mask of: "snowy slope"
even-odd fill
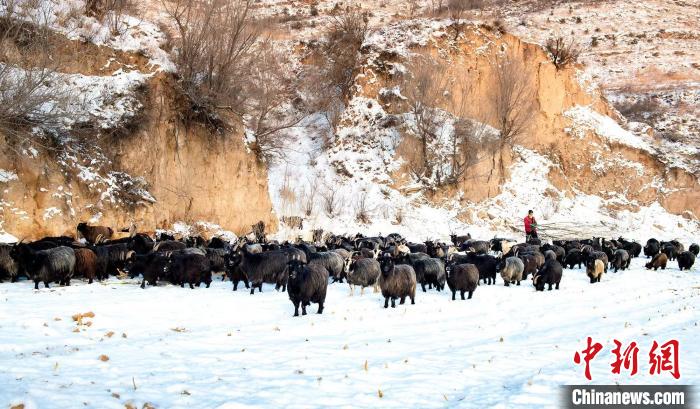
[[[0,285],[0,404],[23,403],[29,408],[123,408],[127,402],[138,408],[146,402],[162,408],[197,407],[220,408],[249,407],[455,407],[540,408],[557,406],[557,385],[586,383],[582,367],[573,364],[573,353],[584,348],[587,335],[605,347],[592,364],[593,383],[658,384],[697,384],[700,380],[700,350],[697,345],[700,272],[697,264],[691,272],[679,272],[674,262],[665,272],[643,270],[641,259],[635,259],[631,271],[606,275],[600,284],[591,285],[582,270],[565,270],[560,291],[536,293],[529,281],[518,287],[480,286],[470,301],[451,301],[447,293],[417,293],[416,304],[385,310],[380,295],[369,292],[349,298],[347,285],[330,284],[325,314],[292,318],[293,307],[285,295],[266,286],[263,293],[250,296],[245,290],[232,293],[230,283],[216,281],[212,288],[191,290],[168,285],[141,290],[134,281],[118,281],[34,291],[28,281]],[[668,374],[648,376],[648,352],[654,339],[662,343],[672,338],[681,341],[681,379],[676,381]],[[633,377],[611,375],[613,339],[640,344],[639,373]],[[71,315],[93,311],[95,318],[85,318],[77,333]]]

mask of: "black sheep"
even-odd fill
[[[675,260],[678,253],[677,252],[677,247],[675,246],[671,243],[662,243],[661,250],[661,252],[665,254],[667,256],[668,260]]]
[[[97,256],[98,262],[98,269],[96,275],[98,280],[102,280],[108,278],[109,275],[117,275],[119,271],[123,269],[130,252],[126,243],[122,243],[120,244],[112,244],[96,246],[92,249]]]
[[[245,246],[240,251],[238,257],[240,257],[240,267],[249,279],[251,283],[251,296],[254,292],[256,287],[262,293],[262,283],[276,284],[276,288],[286,289],[287,274],[285,274],[287,263],[295,257],[306,263],[306,257],[304,252],[298,249],[292,248],[286,248],[259,253],[250,253]]]
[[[628,251],[630,258],[639,257],[642,251],[642,247],[639,243],[632,241],[624,240],[621,236],[618,241],[622,246],[622,248]]]
[[[615,273],[619,270],[625,270],[629,267],[631,260],[630,256],[627,250],[619,249],[614,252],[612,259],[610,263],[612,268],[613,268]]]
[[[677,258],[678,264],[681,271],[685,269],[690,270],[693,265],[695,261],[695,254],[689,251],[685,251],[678,255]]]
[[[700,246],[696,243],[694,243],[689,246],[689,251],[695,255],[696,257],[699,255],[700,251]]]
[[[385,299],[384,308],[388,308],[389,300],[391,300],[391,306],[395,309],[395,300],[400,298],[400,304],[404,304],[407,296],[411,299],[411,304],[415,304],[416,277],[414,269],[410,265],[396,264],[391,257],[383,257],[380,261],[381,269],[381,274],[379,278],[379,285],[381,289],[382,295]]]
[[[547,260],[545,263],[533,277],[533,283],[537,291],[543,291],[546,283],[548,286],[548,290],[552,290],[553,284],[558,291],[562,275],[563,269],[561,264],[556,260]]]
[[[187,246],[185,243],[177,241],[171,240],[167,240],[165,241],[161,241],[156,243],[153,248],[153,251],[158,252],[168,252],[185,249]]]
[[[530,274],[534,275],[538,270],[537,261],[534,255],[525,254],[517,256],[523,261],[524,267],[522,278],[524,280],[528,278],[526,277]]]
[[[350,294],[353,295],[354,291],[354,286],[361,286],[361,295],[362,295],[365,287],[374,286],[375,292],[378,290],[378,281],[381,270],[379,263],[376,259],[368,258],[354,260],[350,265],[349,271],[347,276],[347,280],[350,287]]]
[[[13,246],[5,244],[0,244],[0,281],[1,283],[4,279],[8,279],[12,282],[17,282],[18,276],[22,274],[22,270],[20,266],[20,263],[11,256]]]
[[[433,284],[438,291],[444,290],[445,280],[445,269],[443,261],[438,258],[428,258],[430,259],[417,260],[413,265],[416,276],[417,283],[420,283],[423,292],[426,292],[426,284],[430,285],[432,289]]]
[[[182,253],[184,254],[171,255],[167,270],[171,280],[174,284],[178,284],[183,288],[185,284],[189,284],[190,289],[194,289],[195,284],[198,288],[203,281],[209,289],[212,280],[211,275],[211,266],[209,261],[206,256],[199,254],[194,254]]]
[[[294,316],[299,316],[299,306],[301,305],[302,311],[302,315],[307,315],[306,307],[312,303],[318,303],[319,307],[317,313],[322,314],[324,307],[329,276],[327,270],[319,264],[307,264],[302,261],[297,259],[292,259],[288,264],[287,268],[288,272],[287,289],[289,297],[295,308]]]
[[[486,285],[496,284],[497,267],[500,260],[497,258],[490,255],[480,254],[468,253],[466,257],[461,258],[460,263],[474,264],[477,268],[480,276],[480,280],[483,280]]]
[[[233,283],[233,291],[237,291],[237,288],[240,281],[244,282],[246,288],[249,289],[250,288],[248,278],[244,271],[242,269],[240,265],[240,257],[235,257],[232,253],[227,253],[225,257],[226,274]]]
[[[325,268],[330,278],[332,276],[333,282],[340,282],[342,283],[345,277],[345,261],[340,254],[332,251],[327,252],[319,252],[309,253],[307,256],[308,264],[320,265],[321,267]]]
[[[452,300],[455,300],[456,292],[459,291],[462,300],[465,300],[465,292],[468,293],[468,299],[471,299],[474,292],[478,285],[479,279],[479,272],[475,265],[471,264],[456,264],[448,263],[445,267],[447,285],[452,293]]]
[[[33,260],[28,264],[28,270],[31,274],[35,283],[35,289],[38,289],[39,283],[43,281],[45,288],[49,288],[49,283],[55,281],[59,282],[59,284],[69,286],[74,271],[75,263],[75,255],[73,249],[69,247],[62,246],[33,253]]]
[[[644,255],[649,258],[649,257],[653,257],[659,253],[661,248],[660,245],[659,241],[653,238],[649,239],[643,249]]]

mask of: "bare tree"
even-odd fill
[[[178,70],[180,88],[189,103],[187,119],[199,120],[221,130],[226,124],[221,118],[219,114],[223,109],[242,114],[245,101],[244,85],[249,78],[250,69],[255,56],[253,47],[259,35],[259,29],[249,14],[253,0],[162,0],[164,7],[177,28],[179,34],[174,40],[176,51],[175,60]]]
[[[366,191],[363,191],[359,196],[355,205],[355,217],[357,222],[363,224],[370,224],[371,220],[369,205],[368,200],[368,195]]]
[[[85,14],[103,20],[105,24],[109,27],[111,34],[115,36],[122,34],[125,28],[124,19],[127,12],[132,13],[137,11],[135,0],[87,0],[85,3]]]
[[[495,122],[500,132],[501,146],[512,146],[527,130],[533,119],[536,106],[535,95],[530,72],[521,60],[510,53],[506,53],[495,57],[491,60],[492,76],[493,80],[489,102]]]
[[[367,15],[354,11],[348,11],[339,15],[334,16],[330,27],[325,34],[323,45],[317,48],[311,56],[315,64],[306,74],[310,94],[314,95],[314,110],[323,113],[329,126],[330,132],[334,133],[339,119],[345,107],[344,103],[351,91],[360,55],[359,50],[369,32]]]
[[[315,201],[317,196],[318,190],[318,183],[314,180],[308,179],[308,186],[303,191],[301,207],[303,212],[306,217],[310,217],[313,213],[315,206]]]
[[[341,208],[342,200],[341,202],[340,196],[337,189],[333,187],[327,187],[322,194],[323,203],[323,207],[326,214],[331,219],[339,215]]]
[[[423,162],[419,172],[429,177],[432,173],[432,162],[428,150],[431,143],[437,139],[438,133],[443,124],[437,108],[445,100],[446,82],[446,76],[443,68],[429,57],[425,56],[419,56],[410,67],[411,75],[404,80],[403,91],[409,105],[409,111],[413,116],[414,132],[420,142],[420,156]]]
[[[44,24],[47,16],[33,14],[35,21],[25,21],[18,13],[24,14],[19,3],[11,0],[4,4],[5,12],[0,18],[0,83],[0,132],[13,141],[25,140],[33,136],[31,130],[55,130],[62,125],[66,115],[60,108],[64,105],[66,97],[62,87],[56,83],[56,76],[53,69],[55,64],[52,54],[51,30]],[[50,8],[43,8],[38,12],[51,13]],[[37,138],[31,138],[35,143],[42,144]]]
[[[567,42],[563,37],[552,37],[547,40],[545,47],[548,52],[553,63],[558,70],[570,64],[576,63],[580,55],[581,51],[579,47],[576,43],[573,38]]]
[[[249,80],[244,87],[247,95],[246,114],[248,126],[253,132],[254,141],[251,148],[260,161],[270,164],[285,157],[290,137],[285,131],[297,126],[308,114],[307,109],[298,94],[299,84],[296,78],[285,75],[280,54],[276,52],[272,44],[267,41],[256,47],[256,58],[254,66],[250,67],[250,75]]]

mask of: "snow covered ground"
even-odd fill
[[[518,287],[480,286],[470,301],[451,301],[447,293],[417,293],[416,304],[385,310],[380,295],[369,292],[349,298],[347,285],[330,284],[325,313],[317,316],[313,305],[308,316],[292,318],[293,308],[286,295],[266,286],[263,293],[231,292],[230,282],[215,282],[211,288],[190,290],[167,285],[141,290],[134,281],[113,279],[106,283],[89,285],[78,282],[71,286],[34,291],[30,282],[0,285],[0,405],[24,403],[26,408],[110,408],[141,407],[147,402],[158,408],[319,407],[556,407],[559,385],[585,383],[584,368],[573,363],[574,352],[583,349],[588,335],[605,347],[592,362],[593,383],[650,384],[697,384],[700,380],[700,349],[697,344],[700,288],[700,268],[696,265],[691,272],[679,272],[674,261],[666,271],[646,271],[642,259],[635,259],[631,270],[605,276],[600,284],[591,285],[582,270],[565,270],[560,291],[536,293],[529,281]],[[649,376],[648,352],[654,339],[661,344],[672,338],[680,341],[680,381],[667,374]],[[611,375],[613,339],[639,343],[639,373],[632,377]],[[95,318],[83,318],[79,327],[71,316],[92,311]]]

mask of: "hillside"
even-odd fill
[[[273,161],[261,160],[252,114],[223,113],[229,124],[224,134],[183,119],[173,38],[179,34],[164,2],[151,1],[120,16],[117,33],[110,29],[109,20],[83,15],[84,1],[45,0],[43,14],[26,2],[17,19],[49,27],[51,53],[57,56],[48,70],[50,82],[75,98],[60,106],[70,119],[33,139],[5,135],[0,165],[3,186],[0,229],[18,238],[71,233],[79,221],[150,230],[200,225],[194,229],[244,234],[260,219],[280,238],[294,238],[318,229],[337,232],[402,233],[414,239],[441,238],[456,230],[519,237],[521,216],[531,207],[553,235],[625,235],[687,238],[698,235],[700,208],[698,130],[695,121],[697,70],[693,63],[698,44],[688,24],[697,9],[678,1],[659,9],[651,2],[635,12],[621,2],[530,2],[465,11],[458,19],[426,2],[359,2],[348,8],[331,2],[268,1],[252,3],[251,17],[266,20],[264,35],[283,60],[283,83],[296,76],[309,82],[328,41],[324,36],[349,12],[367,21],[342,95],[329,105],[310,103],[301,108],[291,99],[279,105],[275,121],[295,123],[272,135],[283,152]],[[528,89],[522,103],[533,108],[523,132],[507,142],[491,103],[504,62],[522,69]],[[553,33],[570,33],[584,48],[578,63],[556,68],[542,45]],[[423,61],[429,61],[440,87],[429,108],[417,115],[417,77]],[[609,36],[628,16],[657,23],[639,33],[621,32]],[[425,163],[416,167],[422,123],[426,118],[433,122]],[[3,52],[0,63],[20,74],[31,69],[19,53]],[[320,99],[323,93],[306,84],[289,94],[304,102]],[[652,117],[629,105],[651,94],[655,102],[639,106],[659,107]],[[468,123],[471,147],[449,148]],[[466,162],[456,177],[455,159],[457,151]],[[601,13],[613,19],[602,25],[594,18]],[[590,36],[600,36],[595,47],[590,46]]]

